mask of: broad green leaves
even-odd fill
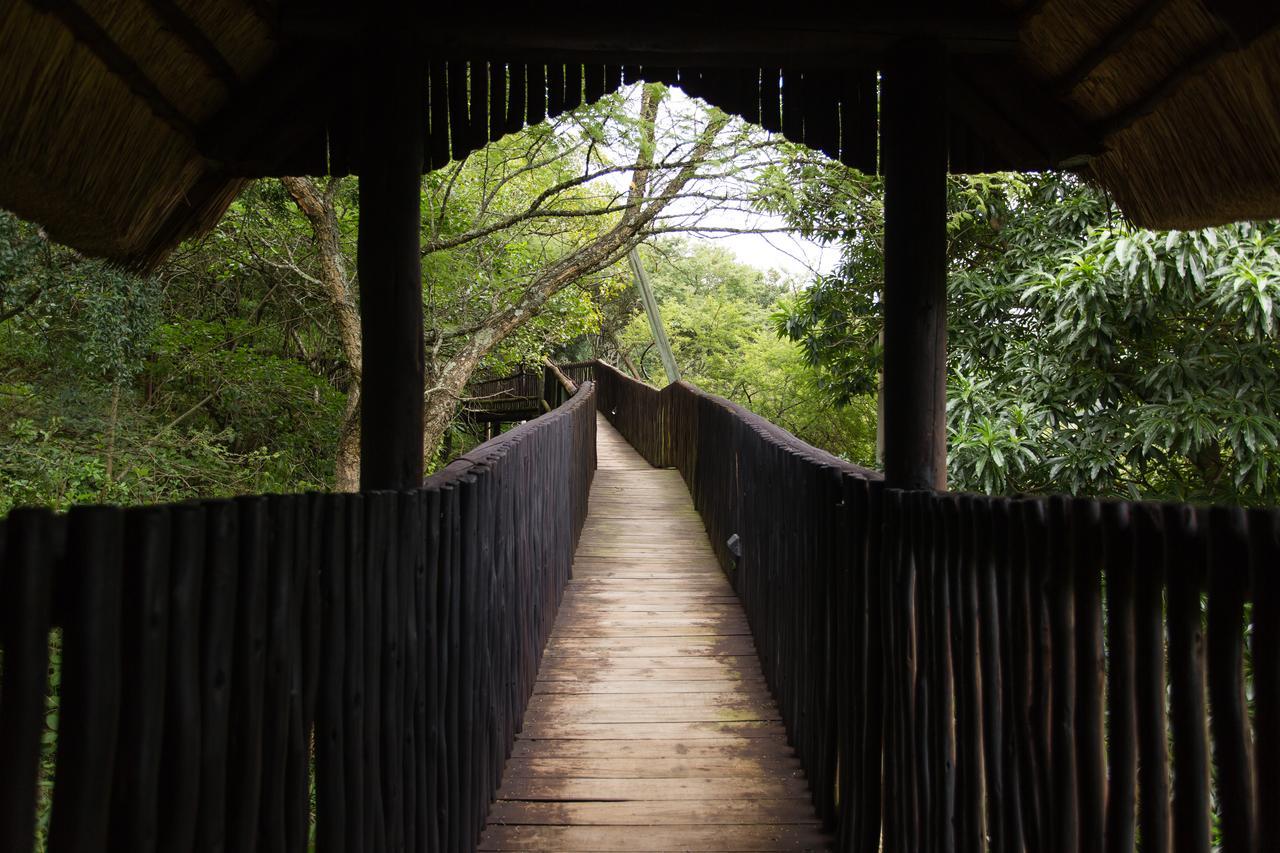
[[[1244,223],[1213,229],[1159,232],[1126,226],[1100,195],[1069,177],[1048,175],[952,177],[949,196],[949,475],[953,486],[998,493],[1060,491],[1091,494],[1255,502],[1280,501],[1280,382],[1280,223]],[[878,333],[882,220],[857,213],[875,209],[880,187],[834,166],[816,175],[799,171],[781,209],[799,226],[843,243],[842,269],[805,290],[776,322],[780,333],[796,341],[847,399],[869,392],[880,358],[869,341]],[[818,181],[845,187],[843,191],[809,188]]]

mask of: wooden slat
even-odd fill
[[[63,635],[62,683],[55,793],[48,846],[49,851],[94,850],[105,836],[110,816],[110,789],[117,748],[117,724],[121,701],[121,598],[123,542],[123,515],[119,509],[105,507],[75,507],[68,515],[67,596]]]
[[[1274,509],[1252,510],[1249,521],[1253,558],[1255,632],[1253,637],[1255,692],[1255,759],[1256,793],[1259,804],[1275,803],[1280,797],[1280,581],[1275,570],[1280,563],[1280,522]],[[1280,809],[1261,807],[1259,811],[1259,849],[1275,849],[1280,843]]]
[[[196,834],[196,851],[213,851],[225,849],[228,790],[228,751],[236,629],[235,619],[238,587],[239,514],[236,505],[228,500],[206,503],[205,557],[200,658],[201,749],[198,812]]]
[[[110,843],[113,848],[149,851],[156,849],[160,790],[158,784],[163,741],[169,618],[170,525],[167,507],[132,508],[125,515],[124,546],[123,600],[126,611],[138,617],[122,621],[121,640],[124,661],[119,732],[120,742],[116,757],[110,821]]]
[[[524,778],[539,780],[554,780],[566,778],[585,779],[589,778],[633,780],[638,779],[732,779],[765,773],[776,779],[798,778],[802,775],[798,758],[715,758],[693,759],[677,756],[638,758],[568,758],[556,757],[534,758],[513,758],[506,764],[505,775],[508,779]]]
[[[826,846],[797,755],[788,744],[778,708],[766,686],[745,614],[723,572],[678,471],[651,468],[603,418],[597,424],[599,464],[573,573],[550,640],[481,845],[481,849],[813,849]]]
[[[205,510],[197,504],[181,504],[170,509],[172,547],[169,586],[168,676],[165,693],[164,749],[160,773],[161,797],[157,850],[193,850],[199,804],[200,760],[202,721],[200,698],[200,660],[202,592],[205,568]]]
[[[431,169],[441,168],[450,161],[449,125],[449,91],[448,84],[449,64],[442,60],[433,60],[428,64],[429,72],[429,109],[430,131],[427,142],[428,164]]]
[[[531,740],[527,739],[517,740],[512,749],[512,759],[529,759],[550,756],[560,759],[583,758],[606,758],[616,760],[631,758],[680,758],[684,760],[696,760],[704,758],[751,758],[760,760],[793,755],[783,736],[751,738],[725,736],[708,738],[662,738],[640,739],[626,738]]]
[[[788,778],[776,773],[767,775],[758,772],[749,777],[728,778],[714,777],[649,778],[611,778],[564,776],[531,778],[518,776],[505,780],[499,796],[506,800],[567,801],[654,801],[720,799],[808,799],[808,785],[803,779]]]
[[[51,532],[52,514],[45,510],[18,509],[7,517],[0,582],[0,645],[4,653],[4,666],[0,674],[0,693],[4,700],[0,707],[0,786],[0,848],[8,850],[30,849],[36,815],[34,782],[38,774],[43,728],[48,667],[49,634],[52,618],[54,551]]]
[[[1207,852],[1210,848],[1210,765],[1205,677],[1205,654],[1201,616],[1201,599],[1205,578],[1205,544],[1200,512],[1188,505],[1166,505],[1164,511],[1167,541],[1167,613],[1169,684],[1169,715],[1173,749],[1173,836],[1177,841],[1174,850]]]
[[[701,800],[637,803],[625,802],[592,802],[570,803],[503,801],[494,804],[489,820],[494,824],[560,825],[575,826],[628,826],[642,820],[650,826],[675,825],[700,825],[709,826],[748,823],[813,825],[818,822],[808,804],[793,798],[778,800]]]
[[[481,840],[479,850],[629,851],[644,850],[709,850],[730,851],[767,850],[821,850],[826,844],[823,834],[814,827],[758,824],[729,827],[693,824],[681,826],[631,826],[611,827],[589,826],[490,826]],[[642,846],[636,847],[638,838],[644,838]]]

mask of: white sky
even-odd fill
[[[683,235],[689,242],[703,242],[729,249],[742,262],[762,270],[774,269],[793,277],[803,284],[808,284],[817,274],[830,272],[839,260],[839,247],[824,247],[792,231],[776,232],[787,225],[781,216],[723,207],[704,215],[700,225],[710,228],[755,229],[776,233],[738,233],[702,234],[688,232]],[[671,87],[669,100],[662,106],[664,111],[687,112],[693,104],[691,99],[679,88]],[[728,181],[708,181],[701,184],[701,190],[731,195],[736,191]],[[670,208],[672,212],[685,208],[693,208],[697,203],[678,199]],[[621,190],[629,179],[628,175],[620,174],[612,177]]]
[[[830,272],[839,259],[839,248],[834,246],[825,247],[794,232],[782,233],[734,234],[711,237],[688,234],[689,242],[704,241],[730,249],[742,262],[763,270],[776,269],[807,283],[817,274]],[[763,214],[744,214],[726,210],[713,218],[714,223],[737,228],[756,227],[763,229],[774,229],[785,225],[781,218]]]

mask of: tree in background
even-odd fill
[[[7,217],[0,241],[0,342],[8,355],[0,424],[8,440],[0,462],[7,500],[60,505],[97,499],[137,502],[275,490],[357,487],[361,349],[354,253],[359,213],[355,178],[288,178],[253,182],[208,237],[185,245],[148,281],[125,276],[46,242],[34,227]],[[478,369],[504,373],[529,364],[598,326],[603,305],[624,285],[616,262],[646,236],[699,227],[709,211],[732,202],[712,186],[766,162],[773,143],[761,134],[660,86],[636,87],[501,140],[424,178],[422,211],[427,364],[428,466],[441,435],[455,417],[467,379]],[[94,341],[125,348],[92,356]]]
[[[307,465],[325,443],[326,409],[336,396],[324,381],[288,356],[271,299],[264,305],[257,282],[244,279],[211,287],[201,274],[139,279],[51,243],[35,227],[0,212],[0,464],[0,513],[23,502],[56,506],[99,501],[134,503],[323,485],[329,472]]]
[[[540,360],[598,323],[600,307],[622,283],[615,265],[639,242],[655,234],[698,227],[709,211],[727,200],[713,196],[705,187],[756,165],[772,144],[721,113],[684,98],[672,99],[664,86],[653,84],[616,94],[550,122],[509,136],[425,177],[423,199],[424,302],[427,351],[424,452],[430,460],[458,410],[467,381],[479,370],[503,373]],[[341,490],[358,484],[360,346],[356,284],[350,274],[356,212],[348,183],[288,177],[281,181],[311,227],[310,246],[290,240],[259,243],[254,258],[291,275],[291,287],[314,291],[327,303],[346,367],[343,383],[348,394],[337,451],[336,482]]]
[[[837,407],[821,380],[823,375],[808,363],[794,345],[777,338],[770,317],[791,299],[798,283],[775,272],[768,273],[739,262],[732,253],[721,247],[669,237],[644,247],[643,256],[675,357],[684,378],[710,392],[732,399],[808,442],[861,464],[874,462],[875,408],[862,399],[855,404]],[[616,328],[602,327],[602,338],[616,342],[618,360],[631,363],[642,379],[660,386],[667,382],[653,343],[648,320],[634,298],[623,301],[630,311],[611,318]]]
[[[1080,494],[1240,502],[1274,502],[1280,498],[1280,380],[1280,326],[1274,306],[1280,294],[1280,223],[1246,223],[1188,232],[1158,232],[1130,227],[1104,197],[1069,175],[954,176],[949,182],[949,408],[949,478],[955,487],[999,493],[1063,491]],[[880,362],[878,339],[883,278],[881,186],[877,180],[809,160],[774,173],[759,202],[819,239],[842,243],[841,268],[801,293],[777,319],[778,332],[798,343],[834,393],[846,400],[873,393]]]

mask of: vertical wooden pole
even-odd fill
[[[942,489],[946,483],[945,384],[946,322],[946,191],[947,153],[945,84],[946,60],[941,44],[917,41],[900,45],[883,71],[881,112],[882,132],[882,167],[885,185],[885,294],[883,424],[886,486],[908,489]]]
[[[418,486],[422,481],[424,364],[420,255],[420,190],[423,161],[423,115],[425,97],[423,68],[404,26],[396,27],[396,16],[373,17],[365,46],[363,95],[358,262],[363,349],[361,433],[361,489],[404,489]]]

